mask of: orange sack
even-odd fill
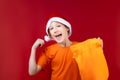
[[[102,41],[98,39],[94,38],[93,39],[89,39],[85,41],[78,43],[70,47],[73,53],[73,57],[76,61],[78,65],[80,74],[82,80],[108,80],[109,73],[107,64],[102,48]]]

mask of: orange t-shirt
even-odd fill
[[[73,55],[70,49],[70,45],[69,47],[62,47],[57,44],[53,44],[55,45],[52,45],[48,47],[43,51],[41,56],[40,57],[38,61],[38,65],[42,66],[44,68],[49,64],[51,65],[51,69],[52,73],[51,74],[51,80],[81,80],[80,77],[78,66],[74,58],[73,59]],[[77,43],[78,42],[73,42],[73,44],[71,46]]]

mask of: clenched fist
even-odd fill
[[[40,39],[37,39],[34,43],[32,47],[32,49],[35,49],[44,45],[44,40],[39,38]]]

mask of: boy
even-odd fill
[[[94,64],[94,56],[92,59],[90,55],[89,59],[93,60],[91,62],[85,56],[90,53],[95,53],[93,52],[89,52],[89,48],[90,47],[87,47],[91,40],[89,40],[82,42],[78,43],[80,42],[71,41],[69,38],[70,35],[71,37],[72,32],[71,25],[68,21],[60,17],[52,17],[52,18],[48,20],[46,27],[46,32],[48,36],[45,36],[45,40],[47,41],[52,40],[56,41],[56,44],[49,46],[43,51],[41,56],[40,57],[38,61],[38,63],[36,63],[35,57],[36,53],[36,49],[40,46],[44,45],[44,40],[40,39],[37,39],[33,45],[31,51],[31,53],[29,63],[29,74],[32,75],[36,74],[38,72],[43,69],[48,65],[50,64],[51,66],[51,80],[98,80],[98,78],[101,77],[101,72],[102,71],[97,72],[100,74],[94,73],[96,72],[92,69],[94,68],[93,66],[86,70],[85,71],[84,67],[86,68],[86,64],[89,64],[89,61],[90,63],[90,65],[87,65],[88,68],[91,64]],[[100,61],[104,62],[103,68],[103,70],[105,66],[105,73],[106,71],[105,78],[103,78],[99,79],[100,80],[102,79],[107,80],[108,77],[107,66],[103,55],[102,58],[100,56]],[[99,69],[99,67],[95,65],[94,65],[96,69]],[[83,53],[85,53],[85,55],[80,55]],[[86,47],[86,50],[84,50],[84,47]],[[82,57],[86,59],[84,59],[80,58]],[[96,74],[98,75],[96,79]],[[77,54],[76,52],[77,49]],[[80,52],[83,51],[85,52]],[[77,56],[75,55],[78,54]],[[100,44],[102,44],[101,42]],[[86,51],[87,49],[88,51]],[[86,53],[87,52],[89,53]],[[90,75],[91,74],[93,75]]]

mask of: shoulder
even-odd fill
[[[57,43],[50,45],[45,48],[45,52],[44,52],[49,58],[53,58],[55,55],[55,54],[59,48]]]
[[[47,45],[47,49],[53,49],[58,48],[58,44],[56,43],[53,44],[48,46]]]

